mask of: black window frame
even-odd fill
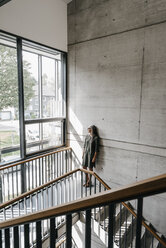
[[[20,147],[19,145],[20,153],[20,158],[15,160],[9,161],[3,163],[2,162],[0,166],[5,165],[11,164],[11,163],[20,161],[24,159],[32,157],[35,155],[39,155],[65,146],[66,144],[66,129],[67,101],[67,52],[63,51],[35,41],[10,33],[0,29],[0,33],[6,35],[7,35],[16,39],[17,60],[18,80],[18,88],[19,110],[19,114],[20,136]],[[61,118],[62,117],[45,118],[30,120],[25,120],[24,109],[24,90],[23,69],[23,51],[22,47],[23,45],[23,41],[26,41],[32,43],[32,44],[41,46],[47,49],[50,49],[55,51],[61,53],[62,57],[63,75],[62,83],[63,81],[63,92],[65,108],[65,116]],[[50,122],[52,121],[61,121],[62,123],[62,144],[59,146],[49,147],[46,149],[44,149],[29,153],[26,152],[26,144],[25,125],[29,124]],[[8,152],[6,148],[4,148],[4,153]]]

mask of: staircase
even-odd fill
[[[88,248],[93,247],[97,248],[101,247],[128,248],[161,248],[166,247],[166,241],[164,237],[155,230],[155,228],[142,217],[141,203],[143,204],[143,194],[141,198],[135,192],[133,196],[133,189],[138,188],[140,184],[135,184],[131,189],[131,193],[128,188],[111,191],[109,186],[95,173],[80,169],[71,170],[71,148],[65,148],[65,149],[20,162],[0,169],[1,176],[1,180],[6,182],[1,200],[4,202],[0,205],[0,248],[17,248],[40,247],[44,248],[61,247],[84,247]],[[147,185],[145,185],[146,195],[156,192],[156,188],[152,190],[155,181],[159,192],[165,192],[166,178],[166,174],[156,179],[147,180]],[[82,187],[86,180],[86,172],[91,178],[91,187]],[[26,179],[22,188],[26,189],[25,193],[21,194],[19,187],[21,184],[21,174]],[[135,199],[138,203],[137,209],[134,209],[129,200]],[[86,239],[80,241],[79,235]],[[82,224],[82,231],[77,227]],[[10,187],[14,184],[14,188]]]

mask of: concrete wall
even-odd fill
[[[0,29],[32,40],[52,47],[60,50],[67,51],[67,4],[61,0],[17,0],[13,0],[8,3],[0,8]]]
[[[68,48],[69,52],[68,61],[68,141],[73,148],[80,165],[81,161],[81,153],[84,139],[87,132],[87,128],[90,124],[94,124],[98,127],[101,140],[100,145],[100,151],[96,168],[97,173],[112,187],[123,185],[164,173],[166,172],[166,44],[166,0],[87,0],[83,1],[79,0],[73,0],[68,6]],[[144,216],[151,221],[160,232],[166,234],[166,225],[165,221],[166,211],[164,207],[166,203],[166,195],[162,195],[148,199],[145,203]]]

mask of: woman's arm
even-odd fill
[[[96,151],[94,154],[93,160],[92,158],[92,163],[94,163],[96,159],[97,153]]]

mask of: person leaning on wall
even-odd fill
[[[83,169],[85,169],[89,168],[90,171],[93,171],[93,169],[95,166],[96,159],[99,149],[99,138],[96,126],[94,125],[92,125],[88,127],[88,134],[85,139],[83,150],[82,163]],[[84,185],[85,187],[89,187],[91,182],[90,183],[90,178],[88,174],[86,174],[86,182]]]

